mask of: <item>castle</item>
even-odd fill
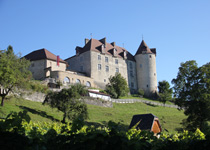
[[[125,78],[128,84],[131,93],[136,93],[139,89],[143,89],[146,96],[151,96],[157,92],[156,62],[156,49],[154,48],[150,49],[147,45],[143,39],[135,55],[133,55],[128,51],[124,48],[117,46],[115,42],[110,43],[106,42],[106,38],[99,40],[93,39],[85,39],[85,45],[82,47],[76,46],[76,54],[73,56],[64,60],[61,59],[57,56],[45,49],[42,49],[34,51],[23,57],[30,60],[31,64],[30,69],[33,75],[34,79],[43,80],[49,78],[61,81],[63,84],[80,83],[85,85],[89,87],[95,87],[104,89],[106,85],[109,81],[110,76],[114,76],[118,72]]]

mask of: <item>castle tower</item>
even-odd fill
[[[151,49],[148,47],[144,41],[143,39],[142,41],[134,57],[135,57],[136,63],[137,79],[138,89],[143,89],[145,93],[145,96],[149,97],[153,97],[154,95],[157,91],[157,85],[156,66],[156,50],[155,48]]]

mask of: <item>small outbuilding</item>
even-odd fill
[[[129,129],[136,125],[136,129],[145,130],[151,131],[155,134],[157,134],[161,132],[162,130],[158,117],[157,117],[150,113],[151,114],[144,114],[134,115],[130,124]]]

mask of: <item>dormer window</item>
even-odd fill
[[[117,49],[115,47],[113,50],[113,55],[116,56],[117,56]]]
[[[123,58],[126,59],[127,59],[127,53],[124,49],[123,51]]]
[[[103,43],[101,46],[101,53],[104,54],[105,54],[105,45]]]

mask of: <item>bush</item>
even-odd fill
[[[108,123],[108,127],[100,127],[88,126],[84,125],[84,120],[78,118],[71,124],[45,123],[36,123],[28,122],[27,114],[22,112],[18,113],[13,113],[4,121],[0,120],[0,126],[1,124],[0,133],[1,137],[0,144],[0,149],[9,149],[14,148],[12,144],[17,148],[24,149],[89,149],[93,150],[102,149],[127,149],[131,150],[138,149],[148,149],[163,150],[180,149],[184,150],[195,149],[208,149],[210,145],[208,139],[206,140],[204,134],[198,129],[194,132],[183,131],[182,133],[170,134],[161,134],[160,138],[155,137],[152,132],[133,129],[128,130],[127,132],[122,130],[119,125],[111,121]],[[9,129],[8,126],[8,121],[11,122],[17,121],[21,124],[10,123]],[[9,130],[5,131],[6,127]],[[21,128],[17,127],[20,125]]]
[[[144,96],[144,90],[143,89],[139,89],[138,92],[139,96],[142,97]]]

